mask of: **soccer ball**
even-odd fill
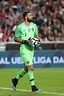
[[[32,42],[33,42],[33,46],[36,46],[38,41],[40,41],[36,38],[31,38]]]

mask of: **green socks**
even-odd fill
[[[28,76],[30,83],[31,86],[36,85],[34,83],[34,79],[33,72],[34,71],[28,70]],[[27,73],[24,69],[25,68],[23,68],[16,77],[17,80],[18,78],[18,80],[22,77]]]
[[[22,77],[27,73],[24,69],[25,68],[23,68],[16,77],[18,80]]]
[[[34,80],[33,71],[29,70],[28,71],[28,76],[31,86],[35,85],[34,82]]]

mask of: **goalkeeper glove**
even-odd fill
[[[36,47],[39,47],[41,43],[40,40],[39,40],[36,45]]]
[[[34,46],[33,41],[31,38],[31,36],[28,40],[28,44],[31,46]]]

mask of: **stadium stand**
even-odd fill
[[[4,43],[8,44],[6,43],[10,44],[10,42],[14,44],[14,36],[16,29],[17,25],[23,21],[23,17],[22,15],[24,11],[29,10],[33,13],[34,17],[33,23],[34,21],[38,26],[39,30],[39,34],[41,43],[46,42],[46,43],[50,41],[50,42],[57,42],[57,41],[59,42],[61,43],[62,47],[64,43],[63,43],[60,42],[62,42],[64,42],[64,0],[0,0],[0,42]],[[54,43],[50,43],[52,44]],[[50,48],[52,48],[51,46]],[[40,49],[42,49],[41,47]],[[61,47],[60,49],[62,49]]]

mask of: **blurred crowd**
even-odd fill
[[[21,23],[23,20],[23,15],[22,15],[24,11],[30,10],[32,13],[34,17],[33,23],[34,22],[38,25],[40,40],[41,42],[46,41],[64,41],[64,0],[0,0],[0,42],[14,42],[14,36],[16,29],[17,25]]]

